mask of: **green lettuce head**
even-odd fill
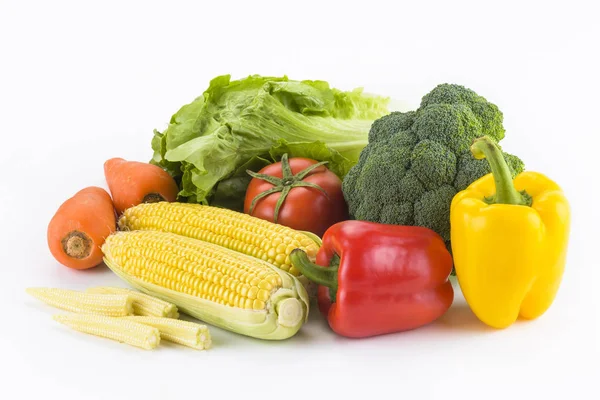
[[[305,157],[328,162],[327,166],[342,179],[357,162],[362,149],[367,145],[369,130],[373,121],[389,113],[388,98],[364,94],[361,88],[350,91],[339,91],[323,81],[295,81],[284,77],[264,77],[256,75],[232,82],[228,74],[213,79],[205,92],[173,115],[166,130],[162,132],[155,131],[152,143],[154,154],[151,162],[164,168],[176,179],[180,187],[179,200],[214,205],[241,210],[246,188],[251,178],[245,171],[249,169],[255,171],[277,160],[285,153],[290,157]]]

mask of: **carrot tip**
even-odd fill
[[[143,198],[142,203],[154,203],[159,202],[166,201],[164,197],[158,193],[147,193]]]
[[[85,258],[89,256],[92,250],[92,240],[84,232],[76,231],[76,230],[70,232],[64,236],[61,242],[63,250],[67,255],[73,258],[80,259]]]

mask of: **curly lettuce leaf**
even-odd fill
[[[193,101],[185,105],[172,116],[168,128],[163,132],[155,131],[152,146],[154,153],[151,162],[162,167],[175,177],[180,186],[179,196],[182,200],[207,204],[223,204],[227,207],[236,207],[231,201],[245,190],[244,183],[250,181],[243,176],[242,168],[249,163],[256,168],[259,163],[274,162],[286,151],[290,157],[301,156],[328,162],[328,167],[342,178],[357,161],[361,151],[367,144],[368,132],[373,121],[388,113],[388,98],[367,95],[360,89],[344,92],[331,87],[325,81],[293,81],[285,77],[264,77],[256,75],[232,82],[228,74],[212,79],[207,90]]]

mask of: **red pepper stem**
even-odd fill
[[[486,135],[475,140],[471,146],[470,150],[476,159],[486,159],[490,166],[495,183],[496,193],[490,203],[499,204],[528,205],[529,196],[516,190],[513,183],[511,172],[507,164],[501,151],[496,144]]]
[[[312,282],[337,290],[338,284],[337,273],[339,268],[335,267],[324,267],[316,264],[310,261],[306,253],[300,249],[294,249],[290,255],[290,260],[293,266],[300,271],[300,273]]]

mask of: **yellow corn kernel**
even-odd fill
[[[102,294],[82,292],[73,290],[54,288],[27,288],[26,292],[51,306],[76,313],[85,314],[92,314],[117,317],[125,316],[133,314],[133,300],[128,294]]]
[[[251,286],[251,287],[248,293],[248,298],[253,299],[255,299],[258,293],[259,288],[255,286]]]
[[[285,226],[274,223],[236,211],[206,205],[170,202],[159,202],[157,203],[144,203],[130,208],[125,211],[119,220],[119,229],[124,230],[153,230],[173,233],[197,239],[219,245],[263,260],[267,260],[276,266],[286,271],[290,271],[289,254],[293,249],[299,248],[305,251],[311,259],[315,258],[319,245],[311,237]],[[298,276],[300,272],[294,269],[294,275]]]
[[[97,315],[83,314],[71,314],[67,315],[58,315],[52,316],[55,320],[80,332],[106,338],[138,347],[149,350],[156,348],[160,342],[160,334],[159,329],[148,325],[128,320],[127,317],[110,317]]]
[[[246,298],[244,302],[244,308],[247,309],[252,309],[253,307],[253,299],[247,298]]]
[[[220,246],[175,234],[157,231],[132,231],[115,233],[108,238],[103,249],[107,258],[119,260],[119,267],[129,275],[155,285],[222,304],[232,306],[243,304],[244,308],[256,310],[261,303],[263,310],[272,293],[282,287],[282,281],[277,271],[267,264],[255,259]],[[255,300],[260,291],[260,303],[243,301],[239,298]],[[240,288],[235,291],[232,287]],[[262,279],[256,276],[261,275]]]
[[[140,316],[151,316],[171,318],[179,318],[177,306],[173,304],[143,293],[125,288],[113,287],[93,287],[86,290],[88,293],[111,294],[122,294],[129,295],[133,301],[133,314]]]
[[[267,281],[267,280],[264,279],[259,282],[258,286],[260,289],[264,289],[268,291],[269,291],[273,288],[272,284]]]
[[[122,317],[132,321],[154,327],[160,331],[161,338],[168,341],[184,345],[195,349],[202,350],[210,348],[212,343],[211,336],[207,326],[202,324],[176,319],[169,318],[142,316],[132,316],[128,317]]]
[[[270,295],[269,291],[263,289],[259,289],[256,298],[258,299],[265,302],[269,299]]]
[[[254,299],[256,300],[253,300],[253,309],[258,310],[264,309],[266,303],[258,299]]]
[[[278,253],[276,257],[275,258],[275,263],[278,265],[282,265],[285,263],[286,255],[287,254],[281,253],[279,255]]]

